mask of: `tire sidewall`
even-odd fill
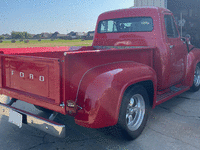
[[[191,88],[190,87],[190,91],[195,92],[199,90],[200,88],[200,84],[199,86],[195,86],[194,82],[194,78],[193,80],[193,84]],[[195,68],[195,70],[196,72],[196,70],[197,65],[200,69],[200,63],[198,63]],[[194,73],[195,75],[195,71]]]

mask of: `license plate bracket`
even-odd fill
[[[9,111],[9,118],[8,122],[9,122],[16,125],[20,128],[22,127],[22,114],[18,113],[19,112],[13,111],[11,108]]]

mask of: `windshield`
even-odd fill
[[[132,18],[122,18],[106,20],[100,21],[98,25],[98,33],[106,33],[123,32],[149,32],[153,30],[153,19],[150,17],[136,17]]]

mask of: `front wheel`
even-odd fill
[[[121,129],[120,130],[125,137],[132,140],[138,137],[142,132],[146,124],[148,116],[149,106],[149,100],[148,95],[146,90],[143,86],[139,85],[136,85],[129,90],[129,91],[124,94],[121,105],[120,110],[118,122],[117,126]]]
[[[195,92],[199,90],[200,86],[200,64],[198,63],[195,70],[193,84],[191,88],[189,89],[193,92]]]

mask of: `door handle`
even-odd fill
[[[170,45],[169,47],[171,50],[174,46],[175,45]]]

